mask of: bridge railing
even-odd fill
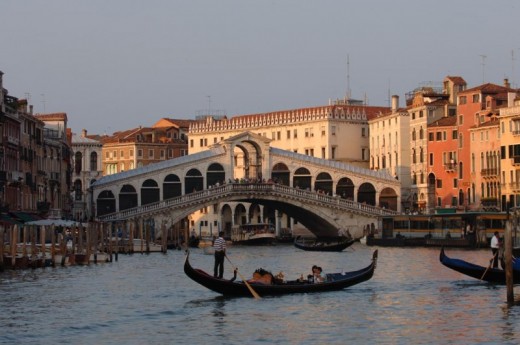
[[[378,215],[390,215],[397,214],[399,212],[361,203],[350,200],[313,191],[300,189],[280,184],[266,183],[229,183],[200,191],[161,201],[156,202],[101,216],[97,218],[102,221],[111,221],[132,218],[142,214],[151,213],[156,213],[162,210],[175,207],[186,207],[210,200],[218,200],[225,196],[230,196],[234,194],[241,194],[245,192],[253,192],[263,194],[270,194],[277,193],[286,197],[290,197],[295,200],[306,200],[310,202],[318,202],[332,207]]]

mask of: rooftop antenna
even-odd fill
[[[391,89],[390,85],[391,87],[390,79],[388,79],[388,97],[387,101],[388,103],[388,107],[391,107]]]
[[[347,89],[346,96],[347,100],[350,99],[351,95],[350,85],[350,81],[349,64],[349,56],[347,53]]]
[[[485,83],[485,59],[488,57],[485,55],[480,55],[482,62],[481,61],[482,69],[482,83]]]
[[[46,113],[46,105],[45,94],[42,93],[41,95],[42,99],[42,102],[41,100],[43,107],[43,113]]]
[[[512,74],[511,78],[512,76],[511,84],[514,88],[515,87],[514,76],[515,75],[514,71],[515,63],[514,50],[515,49],[511,50],[512,69]]]

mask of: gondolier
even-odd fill
[[[217,278],[222,279],[224,270],[224,260],[226,253],[226,243],[224,237],[223,239],[224,232],[219,232],[219,237],[215,239],[213,246],[215,250],[214,277]]]
[[[493,256],[493,268],[497,268],[498,266],[498,253],[500,245],[500,240],[498,231],[496,231],[493,236],[490,244]]]

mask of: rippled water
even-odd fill
[[[0,344],[200,344],[327,344],[364,343],[375,344],[440,344],[489,343],[516,344],[520,343],[520,307],[506,308],[506,291],[504,287],[496,287],[462,275],[442,266],[438,261],[439,249],[379,248],[378,266],[372,280],[341,291],[318,294],[300,294],[259,299],[249,298],[224,298],[200,286],[185,276],[182,269],[185,254],[181,251],[171,251],[166,255],[160,254],[120,256],[118,262],[81,267],[51,268],[22,271],[6,271],[0,274]],[[308,273],[313,263],[322,266],[326,272],[357,269],[368,265],[374,248],[355,244],[352,248],[340,253],[316,253],[300,251],[291,246],[261,247],[230,247],[228,255],[243,274],[249,276],[256,268],[263,267],[276,273],[282,269],[288,278]],[[463,258],[486,265],[491,255],[487,250],[477,251],[448,250],[448,256]],[[195,248],[189,258],[193,265],[211,272],[214,258]],[[226,276],[231,277],[231,267],[226,261]]]

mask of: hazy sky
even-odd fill
[[[501,84],[508,77],[515,87],[520,81],[520,2],[516,0],[484,1],[480,0],[432,1],[406,0],[355,1],[339,0],[255,0],[145,0],[2,0],[0,4],[0,70],[4,72],[4,86],[12,96],[29,99],[36,113],[66,112],[73,132],[78,133],[84,128],[91,134],[102,134],[140,126],[150,126],[162,117],[193,118],[201,112],[223,110],[229,116],[324,105],[331,99],[344,97],[350,84],[351,98],[368,99],[369,105],[388,106],[388,94],[399,94],[403,106],[405,93],[427,82],[440,83],[446,75],[460,75],[473,87],[485,81]],[[349,59],[349,83],[347,79],[347,55]]]

